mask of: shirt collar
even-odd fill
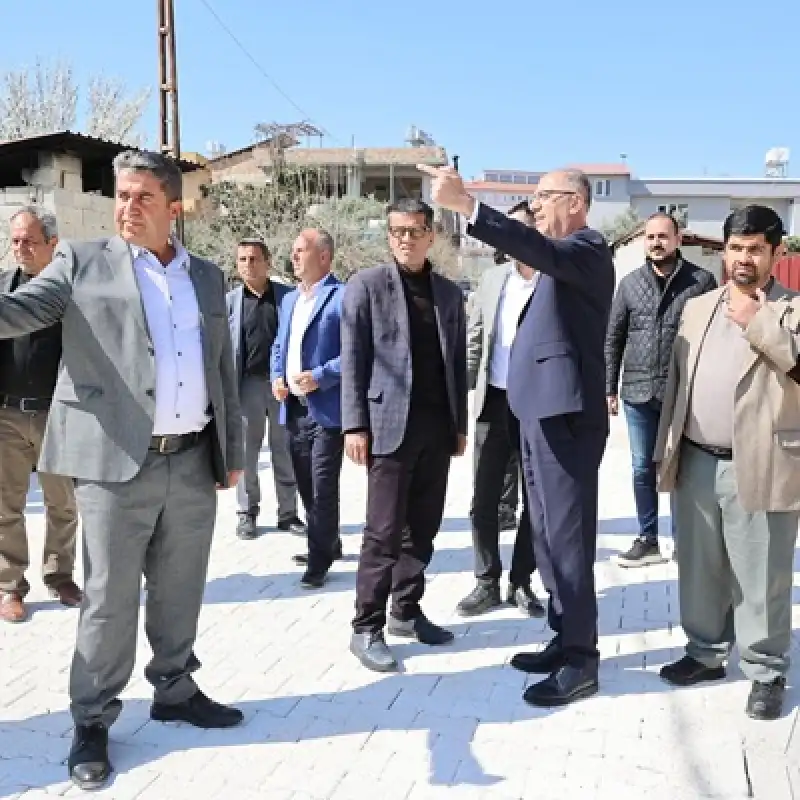
[[[534,284],[536,277],[536,272],[532,275],[530,279],[524,277],[518,270],[512,261],[509,265],[509,276],[513,279],[518,281],[526,287],[530,287]]]
[[[188,252],[182,243],[172,234],[169,241],[175,251],[175,256],[171,262],[184,269],[188,269],[189,261],[189,257]],[[159,259],[150,251],[144,247],[132,244],[130,245],[134,260],[143,257],[149,257],[159,263]]]

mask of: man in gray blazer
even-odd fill
[[[510,352],[524,307],[534,292],[538,276],[532,268],[515,262],[511,265],[503,254],[497,253],[495,259],[499,265],[485,272],[477,289],[469,319],[467,365],[469,388],[475,389],[473,412],[476,418],[474,457],[474,484],[472,526],[477,586],[457,606],[462,617],[479,615],[502,604],[500,585],[502,566],[499,549],[499,528],[498,511],[504,490],[505,478],[511,463],[515,480],[519,483],[519,422],[510,412],[506,393]],[[523,492],[523,510],[518,527],[511,563],[506,600],[530,616],[544,616],[544,609],[529,584],[535,568],[532,531],[527,498]],[[526,224],[534,224],[526,201],[509,210],[509,216]]]
[[[245,469],[237,487],[238,518],[237,535],[243,539],[253,539],[257,534],[257,521],[260,510],[261,493],[258,473],[259,459],[268,420],[271,464],[278,504],[277,525],[279,530],[300,534],[305,534],[305,527],[297,515],[297,488],[285,429],[280,423],[280,405],[272,393],[270,379],[271,349],[277,333],[280,304],[290,287],[271,280],[269,276],[271,257],[266,244],[258,239],[244,239],[238,244],[236,257],[237,271],[243,282],[227,294],[227,306],[232,345],[243,417]]]
[[[145,629],[154,655],[144,673],[154,688],[152,719],[184,721],[202,728],[229,727],[242,721],[241,711],[212,702],[190,677],[200,664],[193,651],[204,588],[216,510],[216,488],[235,487],[242,467],[241,418],[225,310],[225,279],[217,266],[190,255],[170,231],[180,209],[182,182],[179,167],[160,153],[123,152],[114,160],[117,236],[107,240],[59,244],[53,263],[17,291],[0,295],[0,338],[16,337],[61,322],[63,355],[38,466],[41,471],[73,477],[82,524],[85,589],[70,680],[71,711],[76,725],[67,767],[74,782],[83,789],[100,788],[109,778],[108,729],[122,709],[119,697],[134,668],[142,573],[146,579]]]
[[[369,670],[388,671],[398,667],[383,637],[388,599],[393,596],[388,632],[435,646],[453,640],[453,634],[427,620],[419,605],[424,591],[424,571],[433,556],[433,542],[442,519],[451,457],[465,453],[467,428],[466,324],[463,294],[457,285],[432,271],[427,255],[434,240],[432,208],[419,200],[403,199],[388,207],[388,232],[394,263],[363,270],[352,277],[345,291],[342,316],[342,418],[346,452],[352,461],[367,468],[368,482],[366,520],[357,577],[356,615],[350,649]]]

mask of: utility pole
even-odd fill
[[[159,73],[159,90],[160,106],[159,110],[160,146],[161,152],[179,161],[181,156],[178,104],[178,91],[174,18],[174,0],[157,0],[158,25]],[[184,228],[183,211],[176,221],[176,231],[179,239],[183,240]]]

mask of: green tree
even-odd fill
[[[788,253],[800,253],[800,236],[789,236],[784,239],[785,248]]]
[[[333,270],[343,281],[359,269],[384,262],[390,258],[385,225],[385,205],[373,198],[328,198],[317,183],[315,172],[284,167],[274,180],[259,186],[224,182],[213,184],[207,189],[206,209],[199,219],[187,221],[185,233],[187,246],[198,254],[208,258],[227,270],[232,270],[236,243],[244,237],[260,237],[270,249],[276,271],[291,275],[290,258],[292,243],[303,228],[318,227],[327,230],[337,242]],[[452,276],[458,273],[458,254],[446,235],[439,235],[430,257],[439,271]]]
[[[636,230],[641,222],[636,210],[629,208],[624,211],[615,217],[608,223],[604,222],[600,227],[600,231],[611,245],[617,240]]]

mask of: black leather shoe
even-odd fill
[[[424,614],[421,614],[413,620],[405,621],[398,620],[390,616],[388,627],[388,632],[395,636],[407,638],[414,638],[422,644],[437,646],[447,644],[454,640],[454,633],[436,625],[426,618]]]
[[[243,715],[240,710],[217,703],[208,698],[202,691],[198,690],[194,695],[184,702],[176,704],[165,704],[156,702],[152,704],[150,714],[152,719],[165,722],[170,721],[179,721],[186,722],[198,728],[210,729],[234,727],[243,721]]]
[[[292,534],[301,536],[306,535],[307,531],[306,525],[296,516],[294,517],[278,521],[277,527],[279,531],[292,533]]]
[[[678,661],[664,666],[660,671],[660,677],[668,683],[672,685],[684,687],[693,685],[703,682],[721,680],[726,676],[725,667],[708,667],[687,655]]]
[[[255,539],[257,536],[256,516],[249,513],[238,513],[239,519],[236,530],[237,537],[244,540],[248,540]]]
[[[351,638],[350,650],[359,660],[364,667],[376,672],[384,672],[395,671],[399,665],[386,644],[382,631],[374,632],[354,633]]]
[[[457,606],[457,612],[460,616],[467,617],[480,615],[492,609],[502,605],[502,601],[499,586],[496,584],[479,584],[468,595],[461,600]]]
[[[71,747],[68,758],[68,767],[70,776],[73,783],[83,790],[96,790],[101,788],[108,782],[112,769],[108,754],[108,730],[105,725],[99,723],[86,726],[80,725],[76,726]]]
[[[297,554],[292,557],[293,562],[298,565],[305,566],[308,564],[308,553],[303,553],[301,554]],[[334,560],[341,560],[343,557],[342,543],[340,539],[334,552]]]
[[[532,674],[547,674],[555,672],[567,663],[558,640],[554,638],[543,650],[537,653],[519,653],[513,656],[510,662],[511,666],[521,671]]]
[[[747,701],[746,710],[747,715],[752,719],[766,721],[779,719],[782,712],[782,705],[786,684],[785,678],[779,677],[768,683],[755,681],[752,685],[750,694]]]
[[[536,596],[529,585],[517,586],[510,585],[508,590],[507,601],[509,604],[514,605],[526,615],[537,618],[544,617],[546,613],[545,608]]]
[[[580,668],[565,665],[540,682],[529,687],[523,694],[523,698],[526,703],[539,707],[554,707],[566,705],[577,700],[588,697],[596,693],[599,688],[597,673],[597,668],[594,664]]]
[[[308,589],[315,589],[322,588],[326,581],[327,571],[314,571],[307,569],[301,578],[300,583],[303,588]]]

